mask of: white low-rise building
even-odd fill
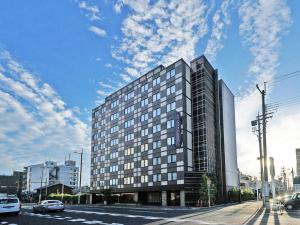
[[[57,165],[57,163],[52,161],[47,161],[44,163],[32,165],[28,166],[24,168],[23,181],[23,192],[28,193],[36,192],[36,189],[46,185],[51,185],[55,184],[60,183],[67,185],[75,189],[79,188],[78,187],[78,176],[79,170],[76,166],[76,162],[71,160],[66,160],[64,165]]]

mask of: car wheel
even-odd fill
[[[65,209],[61,209],[60,212],[63,212],[64,210]]]
[[[42,212],[45,213],[47,212],[46,208],[43,208]]]
[[[289,204],[287,206],[286,204],[286,209],[291,210],[294,208],[293,205]]]

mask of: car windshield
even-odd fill
[[[61,203],[58,201],[48,201],[49,204],[53,204],[53,203],[57,204]]]
[[[18,199],[12,198],[14,199],[9,199],[8,198],[7,203],[18,203]]]
[[[0,199],[0,204],[7,204],[7,199]]]
[[[297,195],[298,194],[293,194],[291,198],[291,199],[295,199]]]

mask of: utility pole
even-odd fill
[[[293,166],[291,170],[292,180],[293,187],[292,191],[294,191],[294,173]]]
[[[264,83],[264,90],[260,90],[258,83],[256,86],[260,93],[261,93],[262,99],[262,115],[263,135],[263,147],[264,165],[264,189],[265,195],[264,200],[265,198],[264,204],[265,202],[264,206],[268,211],[270,207],[269,202],[269,195],[268,176],[268,170],[267,159],[268,161],[267,153],[267,149],[266,130],[266,107],[265,103],[266,89],[266,83]]]
[[[41,202],[42,196],[42,190],[43,178],[43,174],[44,166],[43,164],[41,178],[40,187],[39,200],[39,202]]]
[[[261,196],[264,200],[264,191],[263,184],[264,179],[263,170],[263,156],[262,143],[261,138],[262,140],[261,123],[261,115],[258,113],[256,120],[252,121],[251,122],[252,128],[253,126],[253,131],[256,135],[258,137],[259,149],[259,155],[258,160],[260,160],[260,165],[261,189]],[[257,130],[256,128],[257,125]]]
[[[79,183],[79,193],[78,204],[80,204],[81,190],[82,175],[82,167],[83,153],[83,147],[81,151],[82,152],[76,152],[76,151],[73,153],[80,154],[80,176],[79,180],[80,178]]]
[[[45,191],[45,201],[47,199],[48,191],[47,187],[48,189],[48,180],[46,177],[45,186],[46,190]]]

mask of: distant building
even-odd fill
[[[245,175],[247,174],[240,173],[240,188],[243,189],[249,189],[256,190],[257,186],[257,183],[259,186],[258,180],[254,177],[250,175]]]
[[[23,172],[15,171],[14,171],[12,175],[0,175],[0,193],[13,194],[17,194],[20,198],[22,191],[23,179]]]
[[[36,190],[42,186],[51,185],[62,183],[76,189],[78,186],[78,173],[79,169],[76,166],[76,162],[71,160],[66,160],[64,165],[57,165],[57,163],[52,161],[47,161],[44,163],[33,165],[28,166],[24,168],[23,183],[23,192],[28,193],[36,192]]]
[[[48,185],[37,188],[37,195],[39,195],[41,191],[42,199],[47,195],[52,194],[73,194],[73,190],[74,188],[67,185],[65,185],[61,183],[57,183],[57,184]]]
[[[297,176],[300,176],[300,148],[297,148],[296,151],[296,166],[297,170],[296,173],[297,171]]]

